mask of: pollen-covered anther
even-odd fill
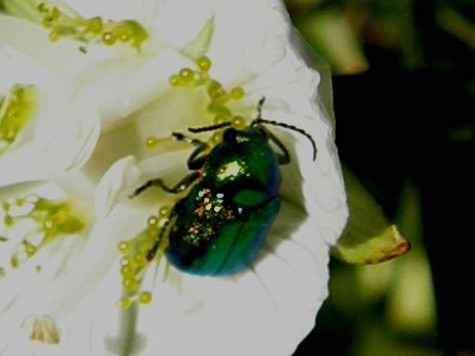
[[[31,85],[26,86],[22,85],[14,85],[5,96],[0,94],[0,154],[2,154],[10,145],[14,143],[18,135],[26,126],[34,115],[35,114],[37,95],[37,88]]]
[[[79,232],[84,226],[82,220],[74,215],[69,204],[63,201],[54,201],[32,195],[24,198],[17,198],[11,199],[2,203],[3,225],[3,229],[2,236],[4,236],[6,242],[14,244],[13,252],[10,259],[10,268],[18,268],[23,263],[34,256],[44,247],[58,238],[62,236],[73,234]]]
[[[120,271],[124,293],[118,304],[123,309],[127,309],[134,303],[146,304],[150,303],[152,297],[150,292],[142,290],[143,280],[150,264],[154,262],[159,262],[167,246],[168,240],[164,237],[157,248],[155,244],[161,230],[165,226],[168,221],[171,209],[163,205],[155,215],[148,216],[146,229],[130,240],[119,242],[117,248],[122,257],[120,260]]]
[[[30,339],[36,341],[43,343],[50,344],[58,344],[60,341],[60,333],[58,328],[54,320],[50,317],[46,315],[37,316],[31,315],[22,323],[22,328],[27,332]]]
[[[131,303],[137,301],[138,296],[140,293],[140,286],[148,265],[150,263],[147,258],[148,251],[152,248],[153,242],[153,236],[149,236],[148,229],[143,232],[131,240],[120,242],[117,247],[122,257],[120,260],[120,272],[124,291],[124,295],[119,302],[119,306],[124,309],[130,308]],[[154,221],[152,217],[149,220],[149,224]]]
[[[103,44],[110,47],[118,42],[129,44],[139,51],[144,41],[148,39],[148,35],[144,28],[135,20],[111,21],[106,22],[99,17],[95,17],[87,19],[82,17],[72,9],[63,4],[61,5],[61,9],[56,6],[50,6],[43,2],[38,5],[38,11],[42,14],[43,18],[42,24],[46,28],[50,30],[49,39],[54,42],[62,38],[67,38],[87,43],[95,42]],[[80,46],[82,52],[86,51],[84,46]]]

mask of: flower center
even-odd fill
[[[36,105],[35,99],[37,92],[36,87],[30,85],[30,86],[15,85],[5,96],[0,96],[0,154],[2,154],[10,145],[14,143],[18,135],[30,120],[35,113]]]
[[[148,39],[148,35],[144,28],[135,20],[111,21],[105,22],[101,17],[95,17],[87,19],[82,17],[72,9],[62,5],[63,11],[55,6],[50,6],[44,2],[40,2],[37,8],[42,15],[42,25],[46,28],[50,30],[49,35],[50,40],[55,42],[61,38],[68,38],[87,43],[96,42],[111,46],[117,43],[127,43],[139,51],[144,41]],[[80,50],[86,53],[86,47],[81,45]]]
[[[80,231],[84,228],[84,223],[72,213],[71,207],[67,202],[61,201],[54,201],[36,196],[37,195],[31,195],[23,198],[12,198],[2,203],[4,232],[0,239],[0,243],[11,243],[16,244],[13,249],[10,260],[10,268],[17,268],[32,257],[40,250],[53,241],[62,236],[76,233]],[[0,265],[0,276],[5,275],[5,267]]]

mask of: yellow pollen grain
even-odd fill
[[[158,216],[165,217],[169,215],[171,210],[170,207],[166,206],[162,206],[159,210],[158,214],[160,215]]]
[[[242,130],[247,126],[246,121],[243,117],[239,116],[235,116],[232,121],[231,124],[234,129],[238,130]]]
[[[37,248],[29,243],[26,243],[25,246],[25,251],[28,257],[30,257],[34,255],[37,252]]]
[[[187,68],[182,68],[184,69],[180,70],[179,75],[180,78],[184,84],[190,85],[194,83],[194,73],[191,69]]]
[[[103,23],[101,18],[99,17],[94,17],[96,18],[92,18],[87,21],[87,30],[92,33],[96,35],[100,34],[102,32],[103,28]]]
[[[128,257],[124,257],[120,260],[120,264],[123,266],[128,266],[130,263],[130,259]]]
[[[145,144],[148,149],[156,149],[159,144],[159,140],[158,138],[154,136],[151,136],[147,138]]]
[[[121,297],[119,301],[119,307],[124,310],[129,309],[132,303],[131,299],[128,297]]]
[[[158,221],[159,221],[157,216],[156,216],[153,215],[148,218],[147,223],[149,226],[156,227],[158,225]]]
[[[18,268],[19,266],[19,260],[17,256],[15,255],[14,254],[11,258],[10,263],[11,267],[14,268]]]
[[[148,304],[150,303],[152,299],[152,295],[151,292],[146,291],[142,291],[139,295],[138,300],[141,304]]]
[[[139,268],[144,266],[146,265],[148,261],[147,262],[146,254],[141,252],[139,252],[134,255],[133,260],[135,263]]]
[[[4,224],[7,226],[12,226],[13,224],[13,217],[10,215],[5,215],[4,218]]]
[[[176,88],[180,87],[183,83],[183,82],[180,76],[176,74],[172,74],[169,79],[169,83],[171,87]]]
[[[235,100],[239,100],[243,98],[245,93],[244,94],[244,90],[240,87],[235,87],[231,89],[230,94],[231,99]]]
[[[130,245],[129,243],[124,241],[125,242],[120,242],[118,245],[118,249],[121,254],[126,254],[128,253],[130,249]]]
[[[211,61],[207,56],[203,56],[199,58],[198,57],[197,63],[198,67],[201,71],[208,72],[211,67]]]
[[[123,284],[124,287],[126,291],[132,293],[137,291],[139,286],[139,285],[136,279],[132,277],[124,279]]]
[[[109,32],[105,32],[102,36],[102,38],[101,39],[104,44],[108,46],[111,46],[115,44],[117,39],[113,34]]]
[[[129,278],[134,277],[134,273],[135,273],[134,269],[133,269],[129,266],[123,266],[120,271],[121,271],[121,276]]]

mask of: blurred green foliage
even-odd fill
[[[286,0],[293,21],[310,45],[329,62],[333,72],[334,104],[337,123],[337,142],[342,160],[365,184],[413,247],[411,252],[392,261],[373,266],[350,266],[332,260],[331,269],[330,296],[317,318],[317,327],[298,349],[295,355],[353,355],[357,356],[388,355],[475,355],[475,329],[471,325],[475,317],[475,293],[470,289],[472,264],[472,228],[475,175],[471,168],[475,154],[475,0]]]

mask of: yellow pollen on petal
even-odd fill
[[[2,203],[0,214],[3,215],[3,221],[2,242],[12,244],[12,252],[9,263],[11,268],[17,268],[34,256],[41,250],[54,241],[62,237],[80,232],[85,226],[83,220],[74,214],[71,206],[68,202],[50,200],[36,196],[32,195],[22,198],[12,198]],[[5,268],[1,264],[5,261],[0,261],[0,268]]]
[[[37,91],[36,87],[32,86],[14,85],[6,95],[0,95],[0,155],[11,145],[15,142],[19,134],[28,124],[36,113]]]
[[[148,40],[148,35],[144,28],[135,20],[109,21],[104,21],[101,17],[84,18],[72,9],[63,4],[59,7],[49,5],[45,2],[41,2],[37,7],[38,10],[43,17],[42,25],[49,30],[49,38],[53,43],[61,38],[67,38],[83,42],[87,44],[95,42],[110,46],[120,43],[129,44],[139,52],[144,41]],[[80,49],[83,53],[87,52],[85,46],[80,46]]]

